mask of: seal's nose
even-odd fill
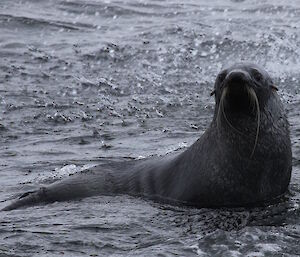
[[[227,75],[225,79],[227,84],[232,85],[243,84],[247,82],[247,73],[241,70],[234,70],[227,74]]]
[[[231,71],[227,74],[227,75],[224,82],[224,86],[226,87],[227,91],[226,97],[228,105],[232,110],[241,111],[248,111],[252,105],[249,96],[249,91],[248,86],[249,88],[250,76],[248,72],[243,70],[236,69]]]

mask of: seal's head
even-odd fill
[[[215,88],[212,94],[215,94],[216,103],[215,118],[219,129],[224,123],[236,132],[242,134],[247,130],[255,129],[255,141],[251,156],[253,155],[257,142],[259,134],[261,113],[272,94],[273,91],[278,89],[273,84],[272,80],[265,70],[257,65],[249,63],[239,63],[221,71],[217,77],[215,84]]]
[[[271,93],[272,90],[277,90],[273,84],[272,80],[267,72],[262,68],[257,65],[249,63],[239,63],[223,70],[219,73],[215,82],[215,88],[212,94],[215,94],[217,106],[224,97],[226,108],[229,108],[231,112],[239,112],[247,114],[253,114],[253,109],[251,105],[253,102],[253,92],[257,97],[258,102],[260,108],[264,108],[263,107]]]

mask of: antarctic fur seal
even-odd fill
[[[102,194],[121,194],[138,195],[160,200],[186,204],[201,207],[227,207],[257,205],[267,202],[284,194],[287,189],[291,175],[291,145],[289,133],[289,126],[284,109],[271,78],[265,70],[257,65],[245,63],[239,63],[223,70],[217,76],[213,93],[216,102],[213,119],[209,127],[201,137],[184,152],[167,155],[163,157],[155,157],[143,160],[136,160],[97,166],[82,174],[75,175],[33,192],[27,192],[2,210],[10,210],[35,204],[67,200]]]

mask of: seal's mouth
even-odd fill
[[[238,71],[233,71],[228,74],[224,80],[223,85],[224,89],[223,90],[223,94],[226,93],[225,104],[225,108],[230,110],[230,112],[238,112],[249,115],[254,115],[253,104],[253,98],[251,92],[251,85],[250,87],[251,78],[249,74],[241,70],[236,70]]]
[[[223,84],[219,106],[217,120],[217,124],[220,124],[222,116],[226,122],[232,129],[238,133],[244,134],[231,124],[231,120],[226,113],[230,113],[232,117],[233,116],[252,116],[256,117],[257,126],[256,127],[256,134],[254,146],[251,154],[250,158],[253,156],[257,143],[259,133],[260,121],[260,110],[258,98],[254,90],[251,85],[251,79],[250,75],[246,72],[242,70],[235,70],[228,73],[224,80]],[[235,115],[238,113],[240,115]]]

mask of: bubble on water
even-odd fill
[[[212,53],[212,54],[216,52],[216,44],[214,44],[211,46],[210,53]]]
[[[192,51],[191,49],[191,54],[192,56],[196,56],[198,54],[198,50],[194,49]]]
[[[198,126],[194,124],[190,124],[190,128],[197,130],[200,128]]]
[[[71,94],[72,95],[74,96],[78,94],[77,90],[76,89],[72,89]]]
[[[164,62],[164,58],[161,56],[158,58],[159,62]]]
[[[107,150],[113,147],[111,146],[113,145],[110,145],[106,143],[104,142],[106,141],[101,141],[101,149]]]
[[[156,109],[156,114],[160,117],[164,117],[163,113]]]
[[[58,123],[62,123],[71,122],[72,120],[72,118],[64,115],[64,114],[57,112],[56,111],[54,115],[47,114],[46,117],[48,120],[53,121]]]

